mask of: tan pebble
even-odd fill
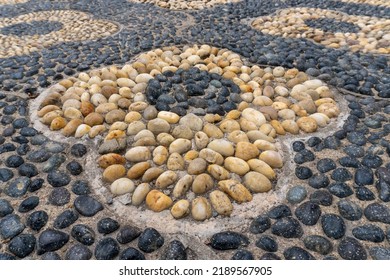
[[[309,117],[313,118],[316,122],[319,127],[325,127],[330,122],[330,118],[326,115],[322,113],[316,113],[309,116]]]
[[[227,114],[225,117],[225,119],[230,119],[235,120],[239,118],[240,118],[241,114],[242,113],[238,110],[233,110],[228,113]]]
[[[322,104],[331,103],[336,104],[336,102],[331,98],[322,98],[320,99],[319,99],[315,101],[315,105],[318,107],[322,105]]]
[[[114,153],[110,153],[108,154],[107,154],[100,156],[97,162],[99,166],[100,167],[104,169],[108,167],[109,166],[117,164],[124,165],[125,163],[125,158],[121,155]]]
[[[298,105],[302,107],[307,113],[312,114],[316,112],[317,110],[317,108],[313,100],[303,100],[299,102],[298,101]]]
[[[234,143],[243,142],[249,142],[249,140],[247,136],[244,132],[240,130],[235,130],[237,131],[232,131],[232,132],[228,134],[227,139],[232,142]]]
[[[130,111],[132,112],[127,113],[124,120],[127,123],[131,123],[135,121],[139,121],[142,117],[142,115],[138,112]]]
[[[211,149],[207,148],[203,149],[202,149],[199,154],[199,157],[204,159],[205,160],[210,164],[216,164],[220,165],[223,164],[224,160],[223,156],[217,152]]]
[[[139,132],[145,129],[146,129],[146,125],[143,122],[139,121],[134,121],[128,125],[127,131],[127,135],[135,135]]]
[[[230,216],[233,210],[233,206],[229,198],[224,192],[217,190],[211,192],[209,196],[210,198],[211,203],[213,207],[217,212],[219,214],[225,216]]]
[[[151,159],[151,153],[148,147],[135,147],[130,149],[126,152],[125,157],[128,161],[133,162],[142,162]]]
[[[254,123],[246,119],[242,118],[239,121],[240,126],[242,131],[248,131],[257,130],[258,128],[258,126]]]
[[[281,110],[277,113],[279,117],[283,119],[284,120],[295,120],[296,116],[295,112],[293,110],[289,109],[283,109]]]
[[[91,100],[90,100],[92,104],[96,107],[100,106],[101,105],[106,104],[108,101],[106,97],[99,93],[98,94],[94,94],[91,96]],[[95,110],[96,112],[96,109]]]
[[[83,117],[82,113],[77,109],[75,108],[68,108],[64,110],[64,117],[70,120],[73,119],[82,119]]]
[[[282,86],[276,86],[274,90],[275,90],[276,95],[284,97],[287,97],[289,93],[288,89]]]
[[[273,120],[278,118],[278,111],[276,110],[271,106],[263,106],[259,108],[259,110],[265,117],[268,121]]]
[[[182,154],[187,152],[191,149],[192,145],[191,141],[187,139],[184,139],[180,138],[175,140],[169,145],[169,154],[176,153]]]
[[[109,182],[113,182],[118,179],[125,176],[126,172],[126,170],[124,166],[119,164],[113,164],[115,165],[111,165],[106,168],[103,173],[103,179]]]
[[[219,139],[223,137],[223,133],[216,125],[209,123],[208,123],[204,126],[203,130],[207,135],[208,137],[216,139]]]
[[[135,187],[134,182],[131,180],[127,178],[121,178],[116,180],[111,184],[110,189],[111,193],[115,195],[122,195],[127,193],[131,193],[134,191]]]
[[[157,119],[150,120],[148,123],[147,128],[156,135],[162,133],[166,133],[170,131],[170,126],[168,122],[162,119],[156,118]]]
[[[45,106],[37,112],[37,116],[40,117],[42,117],[48,113],[52,111],[60,110],[60,108],[58,106],[54,105],[49,105]]]
[[[109,131],[120,130],[125,131],[127,129],[128,125],[127,123],[123,122],[116,122],[114,123],[110,126]]]
[[[150,163],[148,162],[142,162],[135,164],[129,169],[127,173],[127,177],[131,179],[137,179],[143,176],[143,175],[150,167]]]
[[[162,189],[164,189],[170,185],[171,185],[176,182],[177,178],[177,174],[174,172],[169,170],[164,172],[157,178],[157,179],[155,184],[157,188]]]
[[[65,79],[61,81],[58,83],[68,89],[69,88],[73,85],[73,82],[72,81],[68,79]]]
[[[290,107],[291,110],[294,111],[295,114],[300,117],[306,116],[308,115],[306,111],[306,110],[302,109],[304,108],[302,107],[298,104],[292,104]],[[292,118],[291,119],[292,121]]]
[[[191,150],[189,151],[184,155],[184,159],[187,161],[191,161],[195,159],[199,156],[199,152],[195,150]]]
[[[64,111],[68,108],[71,108],[80,109],[81,105],[81,102],[79,100],[73,99],[69,99],[65,101],[62,106],[62,110]]]
[[[267,177],[260,173],[251,171],[247,173],[244,177],[244,185],[250,190],[255,193],[260,193],[267,192],[272,189],[272,185],[270,181]]]
[[[101,114],[106,114],[111,111],[116,110],[118,108],[117,104],[113,103],[103,103],[105,104],[101,104],[95,108],[95,112]]]
[[[120,79],[116,79],[118,80],[116,81],[119,87],[127,87],[131,88],[135,86],[135,82],[128,78],[118,78]]]
[[[295,135],[299,133],[299,127],[295,121],[293,120],[285,120],[281,123],[286,132],[290,133]]]
[[[207,147],[222,155],[223,156],[230,156],[234,154],[234,148],[232,143],[226,140],[222,139],[217,139],[210,142]]]
[[[309,89],[311,90],[307,90],[306,93],[310,95],[311,99],[314,101],[319,99],[320,98],[320,94],[315,90]]]
[[[214,182],[211,176],[205,173],[204,173],[195,177],[195,178],[192,185],[192,191],[196,194],[202,194],[210,190],[214,186]]]
[[[167,168],[170,170],[175,171],[180,170],[184,170],[185,163],[183,158],[180,154],[176,153],[172,153],[169,157],[167,163]]]
[[[161,133],[157,135],[157,141],[159,144],[164,146],[167,147],[175,140],[173,136],[167,133]]]
[[[145,129],[137,133],[134,137],[134,141],[137,141],[143,138],[150,137],[150,138],[154,138],[154,134],[150,131]]]
[[[188,126],[191,130],[196,131],[201,131],[203,127],[203,121],[197,116],[191,113],[190,113],[180,119],[179,123],[183,125]]]
[[[270,123],[275,130],[278,135],[285,135],[286,133],[286,132],[280,122],[276,120],[272,120]]]
[[[206,147],[207,147],[208,143],[209,143],[209,139],[206,133],[200,131],[195,134],[195,144],[198,149],[202,149]]]
[[[164,171],[163,169],[156,167],[152,167],[146,171],[143,176],[142,179],[143,182],[150,182],[158,178]]]
[[[198,221],[203,221],[210,218],[212,215],[212,210],[211,206],[209,202],[206,198],[202,197],[196,197],[192,202],[191,210],[191,214],[194,219]]]
[[[168,153],[169,155],[167,148],[163,146],[159,146],[155,148],[153,152],[153,161],[155,164],[160,165],[164,164],[167,161],[168,157]]]
[[[275,110],[279,111],[284,109],[288,109],[288,105],[286,103],[282,102],[275,102],[271,105]]]
[[[247,131],[247,135],[250,141],[251,142],[255,142],[257,140],[264,140],[272,143],[276,141],[275,140],[273,137],[268,136],[262,132],[261,131],[253,130],[248,132]]]
[[[135,111],[139,112],[145,110],[148,106],[149,105],[145,102],[141,101],[139,101],[132,103],[129,107],[129,111]]]
[[[256,145],[253,144],[248,142],[240,142],[236,144],[235,157],[238,158],[245,160],[243,161],[248,161],[249,159],[256,158],[259,154],[259,150]]]
[[[239,158],[233,157],[227,157],[224,162],[224,167],[228,170],[241,176],[246,174],[250,169],[248,164],[243,160]]]
[[[209,173],[217,180],[225,180],[229,178],[230,176],[229,172],[224,168],[222,166],[215,164],[211,164],[213,165],[209,165],[207,169],[208,173]]]
[[[63,128],[67,125],[67,120],[62,117],[58,117],[54,118],[50,125],[50,129],[53,130],[59,130]]]
[[[308,117],[302,117],[298,119],[296,123],[301,130],[306,133],[311,133],[316,131],[318,127],[317,123],[315,120],[315,119]]]
[[[88,134],[91,129],[91,127],[85,124],[81,124],[76,130],[75,134],[75,138],[80,138],[87,134]]]
[[[172,206],[171,210],[171,215],[176,219],[178,219],[182,218],[186,216],[190,213],[190,204],[188,200],[183,199],[178,201]]]
[[[189,163],[187,171],[188,171],[188,174],[194,175],[198,175],[202,173],[206,170],[207,166],[207,162],[204,159],[200,158],[196,158]]]
[[[312,79],[314,80],[308,80],[303,83],[304,86],[309,89],[314,89],[314,90],[323,85],[323,82],[321,80],[317,79]]]
[[[258,159],[252,159],[248,161],[248,165],[249,165],[251,170],[255,171],[262,174],[268,178],[268,179],[272,180],[276,178],[276,174],[272,167],[263,161]]]
[[[100,114],[93,112],[85,116],[84,123],[92,127],[93,126],[103,124],[104,120],[103,116]]]
[[[160,191],[156,190],[152,190],[147,194],[146,199],[146,204],[149,209],[155,212],[160,212],[164,210],[169,208],[173,203],[173,202],[171,198]]]
[[[68,137],[69,136],[74,135],[78,127],[78,126],[82,124],[82,120],[80,119],[74,119],[70,121],[69,121],[65,127],[63,128],[62,133],[63,135]]]
[[[272,99],[268,98],[270,97],[264,96],[258,96],[255,98],[254,99],[252,103],[257,106],[271,106],[273,103]]]
[[[240,123],[235,120],[231,119],[227,119],[227,120],[222,121],[219,126],[220,130],[225,133],[229,133],[233,131],[240,130]]]
[[[42,117],[40,121],[44,124],[49,125],[50,125],[53,120],[58,117],[62,117],[63,116],[63,112],[60,110],[54,110],[56,111],[51,111],[47,113]]]
[[[229,179],[231,180],[225,180],[218,182],[218,188],[222,191],[227,194],[234,200],[238,203],[240,203],[247,202],[252,200],[252,196],[248,189],[237,181],[233,180]]]
[[[332,103],[323,103],[325,104],[321,104],[317,109],[317,112],[320,113],[325,114],[327,117],[332,118],[336,117],[340,114],[340,110],[339,110],[338,106]]]
[[[269,98],[273,98],[274,94],[274,89],[270,86],[265,86],[263,90],[263,95],[269,97]]]
[[[139,83],[146,83],[154,77],[149,74],[143,73],[144,74],[140,74],[135,78],[135,82],[138,84]]]
[[[179,122],[180,116],[175,113],[163,111],[160,111],[157,116],[158,118],[163,119],[169,123],[172,124],[177,124],[175,123]]]
[[[320,95],[320,98],[334,98],[334,94],[331,91],[327,86],[320,86],[322,87],[318,87],[315,91]]]
[[[116,109],[111,111],[106,114],[105,119],[106,123],[111,124],[118,121],[124,121],[126,114],[124,111],[119,109]]]
[[[118,99],[117,103],[119,108],[124,109],[129,109],[127,108],[131,105],[131,101],[129,99],[121,97],[121,98]]]
[[[193,138],[194,134],[192,130],[187,126],[183,125],[178,125],[173,129],[172,134],[172,136],[176,138],[182,138],[190,140]]]
[[[276,151],[277,149],[275,145],[275,144],[269,142],[265,140],[260,140],[262,139],[254,141],[254,144],[258,149],[263,151],[267,150],[271,150]]]
[[[260,154],[259,159],[263,161],[269,165],[273,168],[279,168],[283,167],[283,160],[281,156],[278,152],[270,150],[266,151],[265,151]]]
[[[148,108],[147,106],[143,112],[143,116],[145,120],[151,120],[156,118],[158,114],[158,113],[157,109],[153,106],[148,106]]]
[[[192,185],[193,181],[193,180],[192,176],[187,174],[188,175],[184,175],[176,184],[174,188],[172,193],[175,198],[178,198],[185,195]]]
[[[149,184],[145,183],[140,183],[135,189],[132,196],[132,205],[137,206],[141,205],[146,198],[146,197],[150,190],[150,188]]]

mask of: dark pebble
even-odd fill
[[[69,240],[69,235],[63,232],[56,230],[51,229],[47,229],[40,234],[38,241],[38,254],[42,254],[46,252],[55,251],[63,247]]]
[[[349,260],[366,260],[367,258],[367,254],[364,248],[360,242],[354,238],[350,237],[345,237],[347,238],[342,239],[338,246],[338,252],[340,256],[344,259]]]
[[[301,150],[305,149],[305,144],[301,141],[294,141],[292,145],[293,151],[298,152],[303,151]]]
[[[354,179],[355,183],[359,186],[370,185],[374,183],[374,176],[372,171],[370,168],[362,167],[363,168],[358,168],[355,173]]]
[[[172,240],[168,245],[161,258],[163,260],[187,260],[187,254],[185,246],[178,240]]]
[[[17,259],[13,256],[7,253],[0,253],[0,260],[15,260]]]
[[[83,169],[81,165],[81,164],[76,161],[72,161],[67,164],[66,168],[72,175],[76,176],[82,173]]]
[[[373,192],[367,188],[365,187],[357,187],[355,190],[355,194],[358,199],[363,201],[367,201],[374,200],[375,198],[375,196]]]
[[[263,235],[256,241],[255,245],[260,248],[268,252],[277,252],[278,248],[278,245],[274,238],[270,237],[272,236]]]
[[[38,206],[39,202],[39,197],[35,196],[31,196],[21,202],[19,206],[18,210],[20,213],[24,213],[28,212],[32,210],[37,206]]]
[[[109,237],[107,238],[101,239],[97,244],[95,248],[95,258],[98,260],[111,260],[115,258],[119,254],[120,250],[120,248],[117,242],[113,238]]]
[[[279,219],[272,226],[272,234],[286,238],[299,238],[303,235],[303,231],[301,226],[299,222],[295,219],[291,217],[287,217]]]
[[[91,192],[89,186],[88,182],[86,181],[78,180],[74,182],[72,186],[72,192],[77,195],[86,195],[90,193]]]
[[[55,206],[62,206],[67,204],[70,200],[70,193],[66,188],[62,187],[58,188],[56,188],[52,190],[48,198],[49,203]]]
[[[8,167],[12,168],[16,168],[23,164],[24,163],[24,159],[21,156],[17,155],[10,155],[5,161],[5,165]]]
[[[81,244],[77,244],[69,248],[69,249],[66,254],[65,257],[66,260],[87,260],[91,259],[92,255],[92,253],[90,249],[86,246]]]
[[[240,249],[236,251],[232,257],[231,260],[254,260],[254,256],[253,255],[250,251],[242,249]]]
[[[122,251],[122,252],[119,257],[120,260],[145,260],[145,256],[138,250],[132,247],[130,247]]]
[[[19,165],[18,171],[20,176],[25,176],[30,178],[35,176],[38,175],[38,170],[35,165],[34,165],[30,163],[25,163],[20,166]]]
[[[324,142],[325,148],[330,149],[337,150],[340,146],[341,144],[340,139],[334,136],[329,136],[325,138],[323,144]]]
[[[302,180],[305,180],[310,178],[313,174],[310,168],[302,166],[298,166],[297,168],[296,166],[295,173],[296,177]]]
[[[316,189],[326,188],[330,183],[329,177],[324,174],[320,173],[321,174],[316,174],[311,177],[308,181],[308,184],[312,187]]]
[[[374,260],[390,260],[390,248],[380,247],[371,247],[369,250],[369,252],[371,256]]]
[[[27,156],[27,159],[32,162],[41,163],[46,161],[51,157],[51,153],[50,153],[45,149],[42,149],[34,151],[30,152]]]
[[[315,258],[310,253],[303,249],[299,247],[295,246],[288,248],[283,252],[283,254],[286,260],[314,260]]]
[[[73,227],[71,231],[71,236],[74,238],[79,242],[87,246],[88,246],[92,245],[95,241],[95,233],[92,228],[89,227],[85,225],[80,224],[73,226]]]
[[[390,200],[390,184],[381,178],[376,182],[375,186],[378,192],[378,196],[381,200],[385,202],[389,202]]]
[[[281,258],[277,255],[273,253],[272,253],[269,252],[264,254],[258,259],[263,260],[281,260]]]
[[[347,156],[339,159],[339,163],[344,167],[348,167],[357,168],[360,166],[360,162],[355,158]]]
[[[273,207],[268,211],[267,216],[272,219],[279,219],[285,217],[292,216],[291,210],[290,209],[287,205],[283,204],[281,204],[274,207]]]
[[[9,214],[11,214],[14,210],[11,204],[7,200],[3,199],[0,198],[0,218],[2,218]]]
[[[314,203],[325,206],[329,206],[332,205],[333,197],[327,190],[320,190],[313,192],[310,196],[310,200]]]
[[[351,173],[345,168],[337,168],[332,172],[331,177],[334,180],[338,182],[345,182],[352,179],[353,177]]]
[[[352,233],[356,239],[363,240],[378,243],[384,241],[385,237],[383,230],[379,227],[375,225],[371,224],[368,224],[356,227],[352,230]]]
[[[367,142],[367,140],[364,134],[360,132],[353,131],[348,133],[347,138],[350,143],[360,146],[364,146]]]
[[[254,234],[257,234],[262,233],[269,229],[271,226],[271,221],[269,217],[262,215],[260,215],[253,219],[250,225],[249,231]]]
[[[311,226],[316,224],[319,219],[321,215],[321,210],[318,204],[314,203],[310,201],[307,201],[298,206],[295,211],[295,215],[298,219],[301,222],[306,225]]]
[[[307,191],[305,187],[301,186],[294,186],[288,191],[286,197],[289,203],[294,204],[295,204],[299,203],[305,199],[307,195]]]
[[[30,124],[29,123],[25,118],[19,118],[13,121],[13,127],[16,129],[20,129],[24,127],[26,127]]]
[[[329,185],[328,189],[330,193],[340,198],[344,198],[349,196],[353,194],[353,190],[345,183],[336,182]]]
[[[103,205],[98,201],[92,197],[85,195],[81,195],[76,198],[74,202],[74,205],[77,211],[82,215],[87,217],[91,217],[98,213],[99,211],[103,210]]]
[[[6,182],[13,178],[14,176],[13,171],[9,169],[5,168],[0,168],[0,181],[5,182]]]
[[[352,221],[356,221],[360,219],[363,215],[363,211],[361,207],[357,204],[353,202],[346,199],[342,199],[344,200],[340,200],[337,204],[340,215],[345,219]]]
[[[123,226],[119,231],[116,238],[119,243],[122,244],[126,244],[136,239],[141,233],[140,229],[136,227],[127,225],[128,226]]]
[[[38,231],[44,227],[48,221],[49,216],[48,215],[45,211],[41,210],[40,210],[32,213],[28,216],[26,224],[27,224],[27,226],[36,231]]]
[[[48,174],[47,179],[48,183],[54,187],[60,187],[65,186],[69,184],[71,180],[71,178],[67,173],[59,171],[53,171]]]
[[[36,135],[38,133],[37,130],[31,127],[24,127],[20,130],[20,134],[23,136],[28,137],[32,137]]]
[[[141,234],[138,239],[138,246],[140,250],[146,253],[150,253],[160,248],[164,243],[164,239],[158,231],[153,228],[146,228]]]
[[[118,222],[117,221],[110,218],[102,218],[97,224],[97,228],[99,233],[105,234],[109,234],[117,230],[120,226]]]
[[[33,252],[35,248],[36,243],[36,239],[33,235],[29,234],[22,234],[12,239],[8,246],[9,251],[16,256],[20,258],[24,258]]]
[[[5,194],[11,197],[15,197],[14,198],[23,196],[24,195],[25,195],[31,183],[31,182],[30,178],[26,177],[19,177],[9,182],[9,184],[5,187],[4,192]]]
[[[19,146],[16,151],[17,151],[18,154],[22,156],[27,154],[31,149],[29,145],[25,144],[23,144]]]
[[[332,252],[333,248],[333,246],[331,242],[326,238],[322,236],[316,235],[311,235],[306,237],[305,237],[303,241],[305,246],[307,249],[318,253],[324,255],[326,255]]]
[[[343,149],[345,153],[351,157],[355,158],[359,158],[364,156],[365,153],[364,148],[361,147],[356,145],[351,145],[347,146]]]
[[[322,228],[324,232],[329,238],[338,239],[342,238],[345,234],[346,228],[345,224],[343,220],[340,216],[333,214],[324,214],[321,218],[321,222]]]
[[[23,231],[25,227],[23,223],[20,221],[20,217],[14,214],[10,214],[0,219],[0,236],[4,239],[11,239],[19,234]]]
[[[318,137],[310,137],[307,142],[307,143],[309,147],[313,147],[316,146],[322,142],[322,140]]]
[[[54,227],[59,229],[63,229],[68,227],[74,223],[75,222],[76,222],[79,217],[78,213],[76,211],[69,209],[58,215],[54,221]]]
[[[71,154],[74,156],[79,158],[84,156],[87,152],[87,147],[85,145],[81,144],[76,144],[71,147]]]
[[[61,260],[60,256],[55,252],[47,252],[43,254],[41,258],[43,260]]]
[[[369,220],[375,222],[379,222],[387,224],[390,224],[390,208],[383,204],[377,203],[372,203],[365,208],[364,213],[365,217]]]
[[[2,154],[8,152],[15,151],[16,149],[15,145],[11,143],[6,143],[2,145],[0,145],[0,154]]]
[[[30,185],[28,189],[29,192],[34,192],[40,189],[41,188],[42,188],[44,181],[45,180],[41,178],[37,178],[32,180]]]
[[[361,162],[364,166],[371,168],[376,168],[380,167],[383,163],[383,161],[379,156],[375,155],[367,155],[365,156],[364,156]]]
[[[239,233],[234,232],[230,231],[224,231],[226,232],[221,232],[213,235],[210,242],[211,247],[218,250],[223,250],[236,249],[240,247],[241,246],[247,246],[249,243],[249,239],[245,236]]]

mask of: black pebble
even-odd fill
[[[158,231],[153,228],[146,228],[141,234],[138,239],[138,245],[139,249],[143,251],[143,252],[150,253],[160,248],[164,243],[164,239]]]
[[[316,224],[319,219],[321,215],[321,210],[318,204],[308,201],[307,201],[298,206],[295,211],[295,214],[299,221],[306,225],[311,226]]]
[[[68,163],[66,167],[69,172],[73,175],[76,176],[82,173],[83,169],[81,165],[81,164],[76,161],[72,161]]]
[[[379,227],[375,225],[371,224],[367,224],[361,226],[355,227],[352,231],[352,235],[353,233],[354,237],[360,240],[370,241],[372,242],[379,243],[383,241],[384,241],[385,237],[383,230]]]
[[[318,137],[310,137],[307,142],[307,143],[309,147],[313,147],[316,146],[322,142],[322,140]]]
[[[303,241],[305,246],[308,250],[314,251],[323,255],[326,255],[332,252],[333,248],[333,246],[331,242],[326,238],[322,236],[316,235],[311,235],[306,237],[305,237]]]
[[[92,255],[92,253],[90,249],[86,246],[81,244],[77,244],[69,248],[69,249],[66,254],[65,257],[66,260],[87,260],[91,259]]]
[[[11,204],[7,200],[3,199],[0,198],[0,218],[2,218],[9,214],[11,214],[14,210]]]
[[[48,230],[43,231],[39,237],[38,242],[38,254],[42,254],[46,252],[55,251],[63,247],[69,240],[69,235],[63,232],[56,230],[50,229],[46,229]]]
[[[367,254],[364,248],[360,242],[354,238],[350,237],[345,237],[347,238],[342,239],[340,243],[339,242],[338,251],[339,255],[344,259],[349,260],[366,260],[367,258]]]
[[[353,202],[346,199],[342,199],[344,200],[340,200],[337,204],[340,215],[345,219],[352,221],[356,221],[360,219],[363,215],[363,211],[360,206]]]
[[[60,256],[55,252],[47,252],[43,254],[41,258],[43,260],[61,260]]]
[[[353,190],[345,183],[336,182],[329,185],[327,189],[328,189],[330,193],[340,198],[344,198],[349,196],[353,194]]]
[[[303,249],[299,247],[295,246],[288,248],[283,252],[283,254],[286,260],[314,260],[315,258],[310,253]]]
[[[48,221],[49,216],[48,215],[45,211],[41,210],[31,213],[27,219],[27,223],[26,221],[27,226],[36,231],[38,231],[44,227]]]
[[[67,189],[63,187],[59,187],[52,190],[48,198],[49,203],[55,206],[62,206],[66,204],[70,201],[70,193]]]
[[[22,213],[24,213],[28,212],[32,210],[37,206],[38,206],[39,202],[39,197],[35,196],[31,196],[24,200],[23,200],[19,206],[18,211]]]
[[[86,195],[90,193],[89,185],[87,181],[79,180],[78,180],[74,182],[72,186],[72,192],[77,195]]]
[[[109,234],[117,230],[120,226],[118,222],[117,221],[110,218],[102,218],[97,224],[97,228],[99,233],[105,234]]]
[[[249,231],[254,234],[257,234],[262,233],[269,229],[271,226],[271,221],[269,217],[262,215],[260,215],[253,219],[253,220],[250,225]]]
[[[268,252],[277,252],[278,248],[278,245],[274,238],[270,237],[272,236],[263,235],[256,241],[255,245],[260,248]]]
[[[14,176],[14,174],[12,170],[5,168],[0,168],[0,181],[5,182],[6,182],[13,178]]]
[[[379,247],[371,247],[369,250],[369,252],[371,256],[374,260],[390,260],[390,250],[389,248]]]
[[[352,175],[346,168],[337,168],[332,172],[331,177],[334,180],[338,182],[345,182],[352,179],[353,176]]]
[[[305,180],[310,178],[313,174],[310,168],[302,166],[298,166],[297,168],[296,166],[295,173],[296,177],[302,180]]]
[[[95,258],[98,260],[111,260],[115,258],[119,254],[120,250],[120,248],[117,242],[113,238],[109,237],[107,238],[102,239],[96,244],[95,251]]]
[[[250,251],[242,249],[240,249],[236,251],[232,257],[231,260],[254,260],[254,256],[253,255]]]
[[[19,234],[23,231],[25,227],[23,223],[20,221],[20,217],[14,214],[9,214],[0,220],[0,236],[4,239],[11,239]]]
[[[211,247],[218,250],[222,250],[237,249],[241,246],[247,246],[249,243],[249,239],[245,236],[239,233],[234,232],[230,231],[224,231],[226,232],[222,232],[214,234],[211,238],[210,243]]]
[[[43,186],[44,181],[45,180],[41,178],[37,178],[33,180],[32,179],[30,186],[29,185],[28,191],[33,192],[37,191],[38,190]]]
[[[364,213],[365,217],[369,220],[375,222],[379,222],[387,224],[390,224],[390,208],[383,204],[377,203],[372,203],[365,208]]]
[[[333,214],[324,214],[321,218],[321,222],[322,228],[324,232],[329,238],[338,239],[342,238],[345,234],[346,228],[345,224],[343,220],[340,216]]]
[[[77,211],[82,215],[87,217],[91,217],[98,213],[99,211],[103,210],[103,205],[98,201],[92,197],[85,195],[81,195],[76,198],[74,202],[74,205]]]
[[[312,187],[316,189],[325,188],[330,184],[330,181],[328,177],[324,174],[320,173],[321,174],[316,174],[311,177],[308,181],[308,184]]]
[[[8,246],[9,251],[19,258],[24,258],[33,252],[35,248],[36,242],[36,238],[31,234],[20,234],[20,235],[12,239]]]
[[[119,257],[120,260],[145,260],[145,256],[138,250],[132,247],[130,247],[122,251],[122,252]]]
[[[5,161],[5,165],[8,167],[12,168],[16,168],[23,164],[24,163],[24,159],[21,156],[17,155],[10,155]]]
[[[68,227],[74,223],[75,222],[76,222],[79,217],[78,213],[76,211],[69,209],[58,215],[54,221],[54,227],[59,229],[63,229]]]
[[[76,144],[71,147],[71,154],[74,156],[79,158],[84,156],[87,152],[87,147],[85,145],[81,144]]]
[[[272,253],[268,252],[264,254],[258,259],[263,260],[281,260],[281,258],[277,255],[274,253]]]
[[[123,226],[119,231],[116,238],[119,243],[122,244],[126,244],[136,239],[141,233],[140,229],[136,227],[132,226]]]
[[[71,231],[71,236],[81,243],[87,246],[88,246],[92,245],[95,241],[95,233],[92,228],[89,227],[85,225],[79,224],[74,226],[73,227]]]
[[[25,195],[31,183],[31,182],[30,178],[26,177],[19,177],[9,182],[9,184],[5,187],[4,192],[5,194],[11,197],[15,197],[14,198],[23,196],[24,195]]]
[[[178,240],[172,240],[168,245],[161,258],[163,260],[187,260],[187,254],[186,249],[182,243]]]
[[[273,207],[268,211],[267,216],[272,219],[279,219],[285,217],[291,216],[292,214],[290,209],[287,205],[283,204],[281,204],[274,207]]]
[[[294,141],[292,145],[293,151],[298,152],[303,151],[301,150],[305,149],[305,144],[301,141]]]
[[[25,176],[30,178],[35,176],[38,175],[38,170],[35,165],[34,165],[30,163],[25,163],[21,165],[20,165],[18,169],[19,175],[21,176]]]
[[[59,171],[53,171],[48,174],[47,179],[48,183],[54,187],[60,187],[65,186],[69,184],[71,180],[70,176],[66,173]]]
[[[301,226],[299,222],[295,219],[291,217],[283,217],[285,218],[278,219],[272,226],[271,231],[272,229],[272,234],[286,238],[299,238],[303,235],[303,231]]]

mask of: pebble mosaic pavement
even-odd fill
[[[329,259],[390,259],[390,55],[390,8],[386,0],[333,0],[155,1],[142,0],[44,1],[0,1],[0,260],[27,259]]]

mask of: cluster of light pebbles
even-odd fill
[[[351,51],[356,52],[356,51],[377,53],[382,54],[390,54],[390,19],[365,16],[349,15],[341,12],[335,11],[312,8],[303,8],[291,8],[279,10],[274,14],[258,18],[253,21],[252,26],[257,29],[266,34],[294,38],[305,38],[328,47],[337,48],[347,47]],[[322,30],[327,27],[321,24],[322,29],[308,26],[307,20],[320,20],[322,19],[329,19],[341,22],[352,24],[358,28],[358,32],[334,32]]]
[[[0,5],[6,5],[15,4],[28,2],[30,0],[0,0]]]
[[[390,7],[390,2],[387,0],[337,0],[339,1],[349,3],[367,4],[368,5],[381,6]]]
[[[4,58],[14,56],[26,55],[39,50],[62,42],[81,41],[92,40],[112,35],[118,31],[119,27],[115,24],[106,20],[98,20],[94,19],[88,14],[83,12],[72,10],[54,10],[52,11],[43,11],[30,13],[11,18],[0,18],[0,58]],[[48,25],[40,31],[38,27],[36,34],[22,34],[20,37],[19,33],[25,31],[28,25],[33,27],[43,23]],[[46,29],[54,24],[60,24],[61,28],[55,29],[48,33]],[[12,30],[14,32],[4,32],[4,30]]]
[[[315,132],[318,128],[327,126],[331,119],[340,114],[332,92],[322,81],[315,79],[311,80],[306,74],[295,69],[285,69],[281,67],[263,69],[257,66],[249,66],[236,54],[228,50],[204,45],[183,48],[171,47],[159,49],[140,55],[136,61],[121,68],[114,66],[79,74],[78,78],[71,78],[63,80],[51,88],[48,95],[43,101],[37,114],[41,122],[54,130],[61,131],[63,135],[88,138],[104,135],[104,140],[99,149],[98,165],[104,169],[103,179],[111,184],[110,189],[115,196],[131,194],[131,203],[138,206],[146,202],[147,207],[156,212],[169,209],[175,218],[182,218],[190,213],[195,220],[206,220],[214,214],[229,215],[234,211],[232,202],[241,203],[251,201],[252,193],[267,192],[273,187],[271,181],[276,179],[275,169],[283,167],[283,160],[274,139],[279,135]],[[215,85],[233,81],[240,89],[238,108],[230,110],[225,116],[204,113],[197,115],[190,113],[182,117],[173,112],[159,111],[146,101],[145,91],[156,79],[174,75],[180,69],[190,69],[194,67],[221,76],[221,81],[210,81]],[[120,153],[129,147],[125,154]]]
[[[151,3],[159,6],[160,7],[169,9],[174,10],[187,10],[194,9],[198,10],[206,8],[211,8],[217,5],[230,3],[234,3],[242,0],[191,0],[187,1],[183,0],[129,0],[132,2],[147,3]]]

